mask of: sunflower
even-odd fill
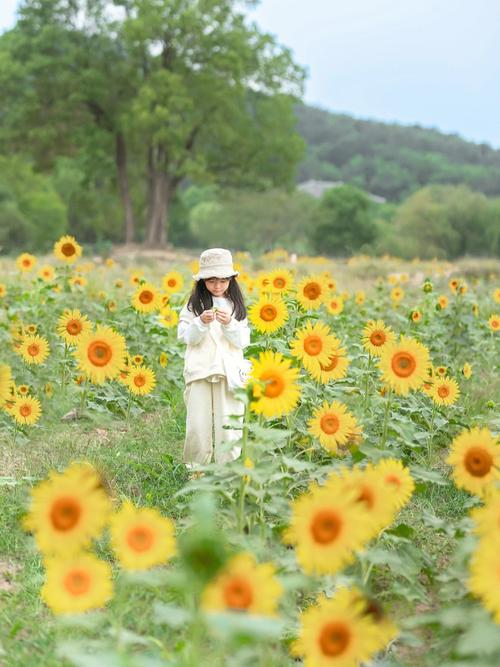
[[[261,272],[255,279],[255,285],[257,290],[262,294],[271,292],[270,280],[268,272]]]
[[[122,289],[124,286],[124,281],[121,279],[117,279],[114,284],[117,289]]]
[[[330,381],[342,379],[346,376],[348,367],[350,362],[346,355],[346,349],[341,347],[340,341],[333,336],[334,348],[330,354],[326,363],[321,363],[314,365],[307,369],[309,374],[317,381],[327,385]]]
[[[435,374],[436,376],[445,377],[447,373],[447,368],[448,367],[440,365],[442,366],[436,366],[434,370],[435,370]]]
[[[496,332],[500,331],[500,316],[496,314],[492,314],[494,315],[491,315],[488,321],[489,329],[490,327],[491,331]]]
[[[465,362],[463,366],[462,371],[463,374],[466,379],[470,379],[473,373],[473,368],[471,364],[467,362]]]
[[[165,352],[161,352],[159,358],[159,363],[162,368],[164,368],[167,366],[168,362],[168,356]]]
[[[344,307],[344,301],[341,296],[338,296],[334,294],[325,299],[325,305],[328,313],[332,315],[339,315],[343,311]]]
[[[468,582],[469,589],[473,595],[479,598],[484,606],[494,617],[496,623],[500,624],[500,537],[481,540],[477,549],[473,555],[470,564],[470,576]]]
[[[262,414],[267,417],[277,417],[291,412],[297,404],[300,394],[300,388],[297,382],[299,370],[291,367],[291,361],[284,358],[282,354],[271,351],[259,353],[259,358],[252,360],[253,364],[251,377],[255,382],[253,386],[253,399],[251,405],[252,410],[258,414]]]
[[[304,310],[312,309],[314,310],[319,309],[324,298],[328,295],[328,291],[321,276],[316,276],[312,275],[305,278],[298,284],[296,289],[297,293],[296,298]]]
[[[37,335],[27,335],[22,340],[19,352],[25,361],[30,364],[43,364],[49,353],[49,346],[48,342],[44,337]]]
[[[410,390],[419,389],[428,377],[429,359],[429,353],[426,347],[414,339],[406,336],[401,336],[400,341],[391,343],[384,346],[379,362],[379,367],[382,372],[382,381],[388,385],[398,394],[406,395]]]
[[[34,533],[38,548],[45,554],[59,554],[75,552],[89,545],[91,539],[99,537],[108,521],[111,508],[110,500],[104,490],[101,479],[93,467],[88,464],[78,464],[74,463],[62,473],[52,472],[47,479],[38,484],[31,492],[31,508],[24,520],[25,529]]]
[[[373,356],[380,356],[385,346],[394,342],[395,340],[395,335],[392,329],[381,320],[369,320],[363,330],[362,343],[366,350]]]
[[[470,430],[465,430],[454,439],[451,445],[451,450],[446,462],[453,467],[453,476],[456,486],[465,489],[471,493],[481,495],[494,482],[500,480],[500,448],[495,439],[487,428],[474,427]]]
[[[160,323],[164,326],[168,328],[172,328],[176,326],[178,322],[179,318],[178,312],[174,310],[169,306],[167,306],[160,309]]]
[[[126,350],[125,339],[111,328],[103,325],[97,325],[95,332],[89,331],[82,333],[77,342],[77,347],[73,354],[77,360],[80,370],[85,373],[90,380],[97,384],[103,384],[106,380],[115,378],[123,367]]]
[[[479,315],[479,307],[477,303],[473,303],[471,307],[471,311],[475,317],[478,317]]]
[[[421,321],[422,319],[422,313],[418,310],[413,310],[410,315],[411,319],[414,323],[417,323]]]
[[[140,285],[143,280],[144,273],[145,272],[139,269],[138,269],[131,272],[130,277],[129,279],[132,286],[136,286]]]
[[[54,245],[54,253],[57,258],[67,263],[72,263],[82,255],[82,249],[74,237],[66,235],[60,238]]]
[[[41,408],[39,400],[37,398],[26,395],[24,396],[18,396],[15,400],[12,408],[11,413],[17,423],[24,425],[32,425],[37,422],[41,414]]]
[[[366,299],[366,295],[364,291],[362,290],[355,293],[355,303],[360,306],[364,304]]]
[[[132,365],[126,379],[126,384],[131,393],[138,395],[146,395],[152,392],[156,384],[156,379],[154,371],[149,367],[142,365]]]
[[[500,537],[500,489],[493,489],[486,497],[486,501],[484,506],[472,510],[471,517],[475,523],[474,532],[486,538],[495,538]]]
[[[338,485],[325,487],[314,485],[308,491],[291,502],[292,515],[289,528],[285,532],[283,538],[286,543],[295,545],[297,561],[307,574],[334,574],[353,560],[355,550],[362,549],[371,535],[371,527],[367,513],[362,504],[356,502],[356,492],[352,490],[347,492]]]
[[[291,272],[286,269],[276,269],[268,273],[269,284],[268,285],[269,291],[276,293],[283,294],[290,291],[293,286],[293,277]]]
[[[493,293],[492,295],[495,302],[496,303],[500,303],[500,288],[496,288]]]
[[[382,605],[376,599],[369,597],[362,593],[359,589],[354,587],[349,592],[353,606],[360,602],[363,604],[361,614],[365,617],[369,617],[376,627],[376,637],[378,644],[376,651],[380,651],[386,648],[388,644],[396,638],[399,633],[397,626],[385,615]]]
[[[460,390],[458,384],[455,379],[451,378],[445,376],[435,380],[431,390],[430,395],[434,402],[440,405],[451,405],[456,402],[460,394]]]
[[[125,501],[119,511],[111,518],[110,527],[110,534],[111,544],[123,568],[127,570],[144,570],[164,563],[175,554],[176,548],[174,534],[174,523],[169,519],[161,515],[156,509],[146,508],[137,508],[129,501]]]
[[[338,340],[332,335],[328,326],[321,322],[312,323],[312,321],[308,321],[303,329],[296,332],[296,338],[290,342],[291,354],[302,361],[302,363],[306,369],[317,368],[320,363],[327,364],[330,356],[335,350]]]
[[[145,313],[149,313],[159,309],[160,308],[161,300],[160,294],[155,286],[150,283],[143,283],[137,289],[132,298],[132,305],[138,312]]]
[[[362,663],[368,663],[372,657],[380,648],[379,632],[371,614],[366,614],[366,605],[361,597],[355,598],[349,589],[340,589],[331,600],[322,594],[318,599],[317,604],[309,607],[300,614],[300,627],[298,639],[292,644],[291,651],[294,656],[304,656],[304,667],[357,667]]]
[[[325,400],[322,406],[314,411],[313,416],[308,423],[308,427],[309,433],[319,439],[320,444],[331,453],[336,453],[338,445],[345,444],[356,425],[356,421],[353,415],[347,411],[347,407],[342,403],[338,401],[334,401],[330,404]]]
[[[76,344],[80,337],[84,334],[88,333],[91,329],[92,325],[86,315],[82,315],[79,310],[72,310],[66,309],[59,318],[56,327],[57,334],[64,339],[67,344]]]
[[[0,364],[0,406],[2,406],[7,399],[11,396],[12,374],[10,366],[4,364]]]
[[[27,324],[24,330],[27,334],[32,335],[36,334],[38,329],[36,324],[30,324],[28,326]]]
[[[342,468],[328,477],[325,488],[339,489],[348,494],[354,491],[355,497],[355,502],[361,505],[363,509],[368,515],[371,529],[370,537],[375,537],[379,531],[387,527],[393,522],[396,511],[396,505],[392,496],[387,492],[387,488],[378,470],[371,465],[363,469],[356,467],[352,469]]]
[[[391,295],[391,300],[395,303],[399,303],[403,298],[405,294],[404,290],[401,287],[397,286],[391,292],[390,297]]]
[[[36,264],[37,260],[35,256],[29,253],[21,253],[16,259],[16,265],[19,270],[23,272],[28,272],[32,270]]]
[[[183,289],[184,284],[184,280],[182,275],[177,271],[171,271],[164,275],[162,279],[162,286],[168,293],[173,294],[179,292]]]
[[[50,265],[45,265],[39,269],[38,274],[39,277],[46,282],[49,282],[55,279],[55,268]]]
[[[250,321],[260,333],[274,333],[283,326],[288,319],[289,315],[286,305],[282,299],[276,296],[265,297],[261,296],[259,300],[249,308],[248,315]]]
[[[447,308],[449,304],[449,300],[447,296],[445,295],[440,295],[438,298],[438,305],[441,310],[443,310]]]
[[[7,289],[5,284],[1,283],[0,284],[0,298],[1,298],[5,297],[7,293]]]
[[[275,616],[280,598],[284,592],[281,584],[275,576],[276,572],[274,565],[270,563],[258,564],[251,553],[242,553],[232,557],[214,580],[208,584],[202,595],[201,605],[204,610],[210,612],[243,612],[263,616]]]
[[[23,396],[29,394],[29,386],[24,384],[20,384],[22,385],[17,386],[16,391],[19,395]]]
[[[135,354],[133,355],[129,355],[129,359],[131,364],[138,366],[144,363],[144,356],[140,354]]]
[[[112,582],[112,573],[110,565],[91,554],[82,553],[69,558],[49,558],[46,563],[46,580],[41,591],[41,597],[55,614],[78,613],[102,607],[112,596],[113,591]]]
[[[394,503],[395,508],[399,510],[408,502],[415,488],[415,484],[410,472],[399,459],[386,458],[379,461],[375,467],[382,480]]]
[[[69,278],[68,283],[71,287],[82,288],[87,286],[88,282],[87,278],[81,275],[74,275]]]
[[[459,280],[455,278],[451,279],[450,280],[448,283],[450,289],[455,295],[457,291],[459,284]]]

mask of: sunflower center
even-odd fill
[[[40,347],[37,343],[33,343],[28,346],[27,351],[30,356],[35,357],[39,355],[40,351]]]
[[[323,345],[322,341],[320,337],[316,335],[310,335],[305,338],[303,345],[305,352],[310,356],[316,356],[322,351]]]
[[[284,390],[285,385],[284,381],[282,377],[271,372],[266,372],[261,375],[260,380],[266,383],[266,387],[264,393],[266,397],[271,398],[275,398],[282,394]]]
[[[437,392],[440,398],[444,398],[443,399],[449,396],[450,392],[449,388],[448,387],[443,385],[438,388]]]
[[[338,656],[345,652],[350,642],[351,634],[347,626],[341,622],[331,622],[324,625],[321,630],[319,638],[319,643],[322,653],[327,656],[332,657]]]
[[[464,464],[469,474],[475,477],[483,477],[489,473],[493,465],[493,459],[489,452],[481,447],[477,446],[468,449],[464,460]]]
[[[27,405],[29,404],[24,404],[20,407],[19,411],[22,416],[26,418],[27,417],[30,415],[31,415],[32,411],[31,406]]]
[[[152,302],[154,297],[153,293],[149,290],[142,290],[139,296],[139,301],[144,304],[148,304]]]
[[[333,414],[325,414],[321,419],[320,424],[321,430],[325,433],[329,435],[336,433],[338,431],[340,424],[339,420],[337,416]]]
[[[129,531],[127,535],[127,542],[129,546],[133,551],[140,552],[146,551],[150,549],[154,541],[153,533],[151,529],[145,526],[136,526]]]
[[[88,592],[91,585],[91,579],[88,573],[83,570],[71,570],[66,576],[64,580],[64,586],[69,593],[74,596],[79,596]]]
[[[89,345],[88,352],[88,358],[92,365],[100,367],[106,366],[110,361],[112,357],[112,348],[106,341],[94,341]]]
[[[31,265],[31,261],[28,259],[24,259],[22,263],[23,265],[23,266],[27,267]]]
[[[364,502],[369,509],[373,509],[375,503],[374,500],[374,496],[372,490],[366,486],[362,486],[360,493],[357,498],[357,502]]]
[[[71,530],[79,521],[81,513],[81,508],[79,503],[72,497],[63,497],[56,500],[53,505],[50,514],[50,518],[53,526],[56,530],[64,532]]]
[[[401,480],[395,475],[389,475],[385,477],[384,481],[388,484],[390,484],[399,487],[401,484]]]
[[[332,371],[338,364],[339,357],[336,355],[332,355],[329,359],[329,363],[326,365],[321,364],[321,361],[320,364],[321,370],[327,372]]]
[[[69,334],[75,336],[81,333],[83,328],[82,324],[79,320],[75,319],[73,319],[68,321],[66,325],[66,329]]]
[[[239,610],[247,610],[253,602],[253,591],[251,586],[246,578],[239,576],[233,576],[225,585],[223,591],[224,599],[228,608]]]
[[[416,363],[415,359],[412,355],[405,351],[396,353],[392,359],[391,366],[393,371],[397,376],[406,378],[413,374],[416,368]]]
[[[316,300],[320,296],[321,292],[321,288],[318,283],[312,282],[305,285],[303,289],[303,293],[305,297],[311,300]]]
[[[141,387],[145,385],[146,383],[146,379],[144,375],[143,374],[139,374],[134,376],[134,383],[137,387]]]
[[[386,341],[386,336],[384,332],[379,330],[372,332],[370,336],[370,341],[374,346],[378,347],[383,345]]]
[[[311,524],[311,531],[313,538],[317,543],[325,545],[334,541],[338,536],[342,527],[342,522],[337,513],[330,509],[318,510],[315,515]]]
[[[281,277],[277,277],[273,280],[273,284],[275,288],[281,289],[285,287],[286,283],[286,281]]]
[[[174,287],[176,284],[176,280],[174,278],[170,278],[167,283],[169,287]]]
[[[272,321],[276,318],[277,314],[277,310],[274,305],[267,304],[261,308],[260,312],[260,316],[262,320],[268,322]]]
[[[73,256],[75,254],[76,250],[75,246],[71,243],[67,242],[68,243],[64,243],[61,247],[61,251],[64,256],[69,257]]]

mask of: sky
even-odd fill
[[[500,148],[500,0],[262,0],[256,10],[247,10],[251,20],[255,20],[261,29],[275,35],[278,42],[291,48],[296,61],[308,70],[305,101],[331,111],[348,113],[357,117],[433,127],[448,133],[456,133],[468,139]],[[17,0],[0,0],[0,32],[14,26]]]

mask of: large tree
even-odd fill
[[[39,168],[50,169],[58,155],[88,154],[96,164],[100,155],[116,164],[116,180],[124,208],[125,238],[130,241],[134,233],[133,207],[130,193],[128,167],[130,161],[143,172],[144,182],[145,241],[151,245],[165,244],[168,238],[168,211],[179,185],[187,179],[264,188],[291,183],[304,146],[294,131],[293,101],[302,93],[303,71],[294,64],[290,53],[248,21],[242,10],[247,3],[229,0],[114,0],[23,0],[17,27],[3,41],[4,58],[0,60],[0,82],[10,94],[1,140],[12,149],[33,152]]]

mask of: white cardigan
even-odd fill
[[[186,304],[180,312],[178,328],[178,339],[183,341],[187,345],[184,368],[184,377],[186,384],[213,376],[222,375],[226,377],[230,388],[241,385],[241,372],[248,371],[248,364],[243,357],[243,349],[250,343],[250,332],[247,319],[239,321],[232,317],[229,325],[223,325],[216,320],[208,324],[204,324],[199,317],[187,309]],[[219,309],[231,313],[232,309],[232,302],[223,297],[213,297],[213,305]]]

